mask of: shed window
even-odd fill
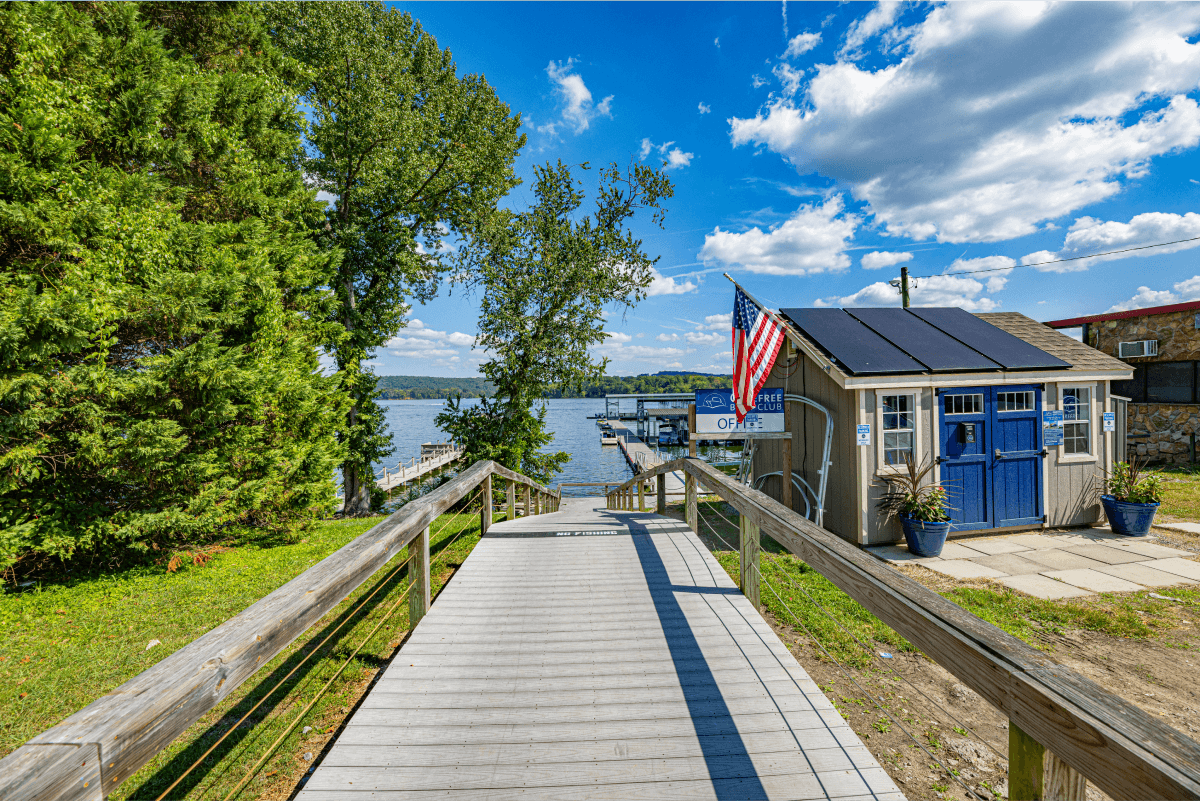
[[[889,465],[902,465],[914,458],[914,395],[883,395],[882,400],[883,415],[884,453],[885,463]]]
[[[996,410],[999,412],[1032,411],[1035,409],[1034,391],[1019,391],[1017,392],[998,392]]]
[[[1090,387],[1064,387],[1062,391],[1062,404],[1064,423],[1064,454],[1090,454],[1090,425],[1091,419],[1090,396]]]
[[[945,414],[949,415],[958,414],[978,414],[983,412],[983,394],[960,394],[944,396],[944,402]]]

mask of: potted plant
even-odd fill
[[[888,489],[876,506],[885,516],[885,521],[898,516],[910,553],[924,557],[939,556],[946,541],[950,525],[950,518],[947,512],[947,490],[935,481],[921,483],[935,466],[931,459],[918,465],[906,457],[905,461],[906,473],[881,477]]]
[[[1135,459],[1130,462],[1119,462],[1114,465],[1113,472],[1107,476],[1104,483],[1107,493],[1101,495],[1101,503],[1114,533],[1131,536],[1146,536],[1150,531],[1155,514],[1161,502],[1163,480],[1161,476],[1144,473],[1145,463]]]

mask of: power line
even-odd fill
[[[916,278],[931,278],[943,275],[957,275],[1011,270],[1017,267],[1033,267],[1100,257],[1167,246],[1196,241],[1200,241],[1200,237],[1195,237],[1179,240],[1104,252],[1082,256],[1032,263],[974,270],[967,270],[920,276],[912,276]]]

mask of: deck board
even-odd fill
[[[754,799],[903,799],[900,791],[724,570],[682,523],[650,514],[616,512],[565,499],[560,512],[495,525],[465,561],[310,776],[298,799],[421,801],[425,799],[555,801],[680,801]]]

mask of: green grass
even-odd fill
[[[1175,518],[1200,522],[1200,466],[1175,466],[1149,469],[1147,472],[1160,475],[1165,479],[1164,497],[1159,511],[1163,514]]]
[[[1036,647],[1045,648],[1045,635],[1079,629],[1125,639],[1162,639],[1165,644],[1192,648],[1196,645],[1185,641],[1172,641],[1170,635],[1179,628],[1181,617],[1200,618],[1200,589],[1171,588],[1157,593],[1181,600],[1182,604],[1150,597],[1148,592],[1101,595],[1083,602],[1069,599],[1054,601],[1031,598],[1012,591],[960,586],[941,594],[968,611]],[[760,600],[777,620],[793,627],[796,633],[814,640],[811,653],[817,658],[830,658],[858,668],[882,664],[877,652],[913,651],[912,645],[825,578],[764,535],[762,545]],[[724,502],[699,503],[702,521],[699,532],[734,581],[739,580],[739,555],[728,547],[737,543],[738,532],[728,521],[736,522],[736,513]],[[724,542],[715,538],[713,528]]]
[[[161,566],[143,566],[104,576],[27,589],[0,597],[0,671],[6,692],[0,693],[0,755],[8,752],[236,614],[367,530],[382,518],[368,518],[317,525],[297,543],[262,548],[245,545],[219,554],[203,566],[186,565],[173,574]],[[170,798],[223,799],[398,600],[407,586],[407,569],[387,578],[408,556],[400,554],[112,794],[110,799],[155,798],[342,621],[347,624],[170,794]],[[310,766],[302,754],[317,753],[407,632],[407,601],[403,602],[238,797],[286,798]],[[479,515],[477,511],[440,517],[432,527],[433,592],[441,587],[478,541]],[[379,592],[361,612],[351,615],[357,601],[378,588]],[[446,544],[466,525],[461,537],[447,550]],[[162,644],[147,650],[147,644],[156,638]]]

